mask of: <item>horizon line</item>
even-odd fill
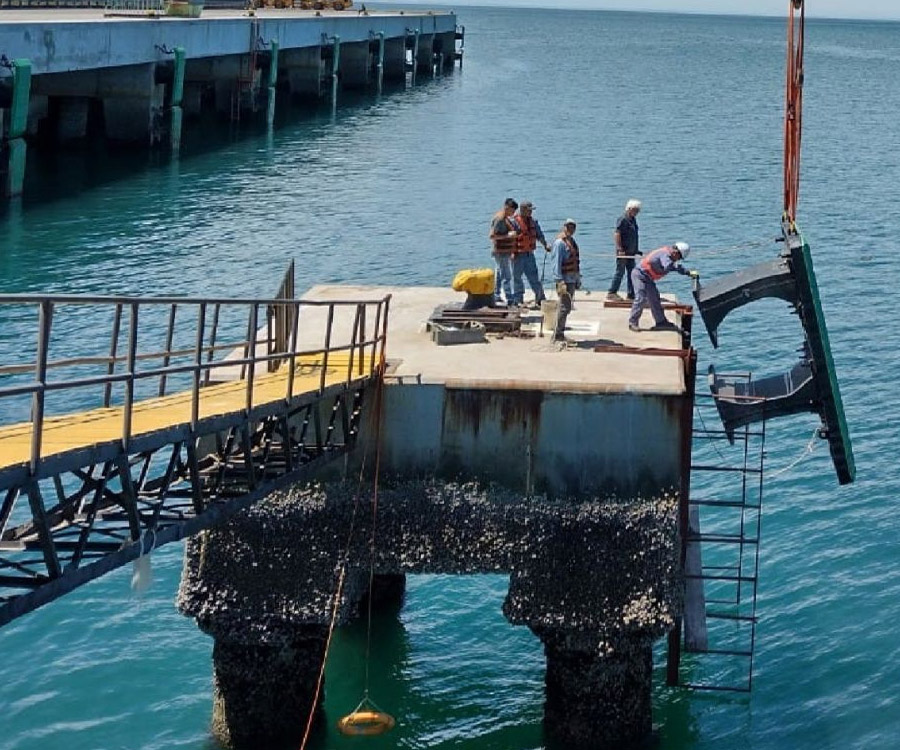
[[[528,10],[537,9],[553,11],[569,10],[574,11],[597,12],[664,14],[673,15],[699,15],[719,17],[738,17],[784,19],[787,15],[771,13],[755,13],[746,11],[677,10],[670,10],[655,8],[582,7],[556,3],[552,4],[541,4],[549,0],[536,0],[535,4],[519,5],[507,5],[497,0],[455,0],[455,2],[444,2],[440,0],[430,3],[426,0],[374,0],[374,4],[381,6],[388,6],[392,4],[413,5],[433,4],[452,9],[453,5],[488,8],[503,8],[511,10]],[[864,16],[842,16],[807,14],[807,18],[817,20],[900,22],[900,12],[895,16],[874,15]]]

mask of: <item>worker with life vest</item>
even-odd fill
[[[555,341],[564,341],[564,331],[567,318],[572,308],[572,302],[575,291],[581,288],[580,256],[578,246],[574,238],[577,223],[572,219],[567,219],[552,246],[554,274],[559,305],[556,328],[553,337]]]
[[[645,257],[632,271],[632,279],[635,291],[635,298],[629,318],[629,329],[637,333],[641,330],[638,324],[644,308],[649,305],[655,324],[650,330],[676,330],[677,326],[665,317],[656,283],[672,271],[695,278],[700,277],[697,271],[685,269],[680,263],[689,256],[690,246],[685,242],[677,242],[670,246],[665,246],[655,250]]]
[[[502,304],[501,289],[508,307],[515,304],[515,298],[512,287],[512,267],[513,259],[518,244],[517,227],[513,219],[518,204],[513,198],[507,198],[502,209],[493,216],[489,235],[492,245],[492,255],[496,264],[496,275],[494,297],[494,305]]]
[[[512,218],[517,227],[518,237],[517,249],[513,259],[512,275],[514,302],[519,305],[524,305],[524,290],[523,273],[535,296],[535,305],[539,307],[545,296],[541,279],[538,274],[537,264],[534,256],[538,241],[544,248],[545,252],[549,252],[550,248],[539,223],[533,216],[534,207],[532,201],[524,201],[520,204],[517,214]]]

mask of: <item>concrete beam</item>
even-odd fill
[[[278,38],[282,51],[320,45],[322,36],[338,36],[346,43],[363,42],[369,39],[372,32],[384,31],[386,38],[403,38],[408,27],[429,35],[455,30],[457,16],[447,13],[371,13],[367,16],[346,15],[315,17],[290,12],[259,10],[254,17],[228,15],[207,9],[201,19],[187,21],[141,18],[104,18],[101,10],[81,14],[77,20],[59,20],[61,11],[39,16],[37,11],[18,11],[6,9],[0,24],[0,48],[9,58],[22,57],[32,60],[35,75],[154,63],[167,59],[166,48],[183,47],[191,59],[244,54],[248,53],[252,27],[265,42]]]
[[[91,99],[87,97],[54,97],[55,125],[55,132],[56,140],[61,143],[82,139],[87,136],[88,117]]]
[[[281,50],[279,54],[279,76],[287,80],[290,93],[295,96],[317,98],[322,97],[327,89],[322,85],[326,72],[326,63],[322,56],[322,50],[320,46],[302,49]]]
[[[431,74],[434,70],[433,66],[434,56],[434,34],[420,34],[417,54],[415,62],[417,74]]]
[[[389,606],[397,606],[405,573],[510,573],[510,589],[502,611],[511,622],[528,626],[544,641],[547,658],[547,703],[545,717],[548,731],[567,738],[600,740],[581,746],[615,748],[617,740],[642,741],[650,730],[650,646],[668,631],[683,607],[676,496],[636,497],[583,497],[564,504],[525,498],[494,486],[441,484],[425,479],[381,484],[375,574],[380,581],[374,592]],[[188,541],[177,606],[215,640],[216,704],[215,734],[220,741],[247,736],[246,748],[274,745],[270,732],[296,722],[296,696],[308,695],[315,678],[311,665],[322,656],[319,642],[300,643],[296,633],[329,626],[335,573],[344,551],[339,543],[354,512],[357,483],[319,483],[274,496],[223,526]],[[368,590],[370,519],[356,517],[357,530],[348,553],[344,595],[338,606],[338,623],[355,618]],[[221,669],[231,676],[227,685],[217,677]]]
[[[154,85],[148,95],[123,97],[119,96],[103,98],[105,134],[111,140],[130,143],[144,143],[151,145],[161,142],[163,131],[163,113],[165,101],[165,85]]]
[[[406,56],[405,39],[385,39],[385,45],[384,68],[384,79],[388,81],[401,81],[405,79],[406,73]]]
[[[342,41],[340,53],[340,77],[342,88],[357,89],[366,88],[373,80],[373,58],[370,41],[345,44]]]

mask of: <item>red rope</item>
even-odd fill
[[[788,37],[788,45],[784,139],[784,214],[791,222],[795,222],[799,190],[802,111],[802,100],[804,77],[803,61],[805,28],[805,8],[803,0],[789,0]],[[795,11],[799,11],[799,22],[795,17]]]

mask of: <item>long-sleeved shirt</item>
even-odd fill
[[[553,243],[552,248],[554,275],[554,281],[564,281],[567,283],[576,283],[580,273],[572,272],[564,274],[562,270],[562,264],[569,258],[570,250],[562,238],[556,238]]]
[[[672,258],[672,253],[675,252],[671,247],[663,247],[654,251],[644,259],[640,267],[645,263],[649,263],[657,275],[664,276],[673,271],[685,275],[690,272]]]

